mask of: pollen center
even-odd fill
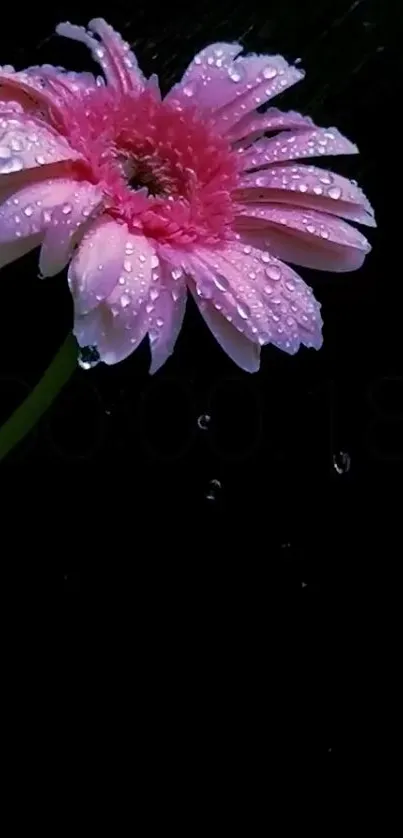
[[[105,88],[98,88],[87,95],[84,100],[76,100],[69,110],[64,128],[70,143],[86,158],[86,176],[103,188],[107,211],[115,217],[125,221],[132,231],[141,230],[146,235],[168,242],[190,243],[199,240],[212,243],[230,237],[234,211],[231,193],[238,183],[238,159],[227,142],[216,133],[206,117],[195,108],[160,100],[154,91],[147,90],[139,95],[128,93],[118,95]]]

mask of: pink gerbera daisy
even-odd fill
[[[66,23],[57,26],[57,33],[88,44],[106,79],[44,65],[19,72],[5,66],[0,74],[0,266],[41,245],[39,265],[43,276],[54,276],[68,264],[68,280],[75,307],[74,333],[81,347],[91,347],[97,358],[111,365],[130,355],[148,333],[152,356],[151,372],[155,372],[171,354],[183,321],[188,290],[193,296],[205,320],[224,350],[242,368],[252,372],[259,368],[260,346],[271,343],[288,353],[295,353],[301,344],[318,348],[322,344],[320,307],[310,289],[284,261],[332,271],[349,271],[359,268],[370,248],[366,239],[344,219],[375,226],[372,208],[357,184],[321,168],[294,162],[302,158],[357,153],[357,148],[334,128],[317,128],[308,117],[271,108],[260,114],[256,109],[303,77],[303,72],[278,56],[239,56],[241,46],[217,42],[196,55],[180,82],[162,100],[156,76],[145,80],[129,47],[103,19],[91,20],[89,30]]]

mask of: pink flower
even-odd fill
[[[4,265],[41,244],[39,263],[43,276],[54,276],[68,264],[68,280],[75,307],[74,333],[81,347],[95,346],[100,359],[110,365],[128,357],[148,333],[152,356],[151,372],[155,372],[172,353],[183,320],[188,290],[193,296],[205,320],[224,350],[241,368],[253,372],[259,368],[260,346],[270,343],[292,354],[302,345],[319,348],[322,342],[320,307],[308,286],[283,260],[294,264],[333,271],[350,271],[360,267],[371,247],[364,236],[342,218],[375,227],[372,208],[357,184],[326,170],[294,160],[357,152],[357,148],[334,128],[317,128],[308,117],[271,108],[260,114],[256,109],[302,78],[304,73],[278,56],[239,56],[241,46],[217,42],[196,55],[180,82],[162,100],[155,75],[146,81],[128,45],[101,18],[90,21],[89,31],[67,23],[57,26],[58,33],[87,44],[107,80],[87,73],[77,74],[46,65],[19,72],[5,66],[0,74],[0,265]]]

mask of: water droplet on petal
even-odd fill
[[[191,84],[187,84],[183,89],[183,93],[186,97],[190,98],[194,95],[195,91],[195,86]]]
[[[24,214],[28,217],[32,216],[32,215],[34,211],[33,207],[31,205],[27,205],[24,209]]]
[[[164,323],[164,319],[160,317],[159,316],[156,320],[156,323],[159,328],[163,327]]]
[[[341,189],[338,187],[332,187],[328,189],[328,194],[332,199],[336,200],[340,198],[342,193],[341,194]]]
[[[281,271],[279,267],[275,265],[271,265],[265,269],[266,271],[267,276],[271,279],[275,281],[279,280],[281,277]]]
[[[260,255],[261,260],[265,263],[268,263],[270,260],[270,256],[268,252],[266,251],[262,251]]]
[[[97,365],[100,361],[100,357],[96,346],[88,346],[80,348],[78,356],[78,363],[81,368],[85,370],[91,369]]]
[[[250,315],[250,311],[248,307],[243,303],[243,304],[238,303],[236,308],[238,313],[242,319],[247,319]]]
[[[338,474],[343,474],[349,471],[351,464],[351,460],[350,455],[346,452],[341,451],[333,456],[333,466],[335,470]]]
[[[120,301],[122,308],[126,308],[130,303],[130,298],[128,294],[123,293],[120,299]]]
[[[269,66],[264,68],[262,74],[265,79],[271,79],[276,77],[277,73],[277,72],[276,68]]]
[[[207,414],[203,414],[198,417],[197,421],[198,427],[202,430],[207,430],[211,420],[211,416]]]
[[[65,215],[67,215],[71,213],[73,208],[71,204],[67,203],[63,205],[62,209],[62,213]]]
[[[158,299],[159,295],[159,289],[155,288],[151,288],[150,293],[150,298],[152,301],[156,301]]]
[[[235,65],[231,65],[228,69],[228,75],[231,80],[236,83],[240,82],[242,78],[242,75],[239,68]]]

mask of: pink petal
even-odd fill
[[[118,223],[105,214],[94,221],[89,229],[85,234],[70,264],[68,274],[68,280],[71,292],[75,300],[75,307],[79,315],[86,314],[92,309],[97,307],[99,303],[109,296],[117,284],[121,274],[125,275],[124,264],[126,257],[125,249],[127,245],[132,248],[130,236],[126,225]],[[131,262],[126,265],[131,268]]]
[[[54,209],[46,231],[40,254],[39,267],[43,276],[53,276],[61,271],[69,261],[73,247],[82,234],[85,225],[89,224],[91,217],[99,208],[103,200],[102,192],[93,185],[86,182],[80,182],[75,184],[72,182],[71,192],[68,200]]]
[[[271,108],[261,115],[255,113],[249,114],[240,119],[228,133],[227,137],[232,143],[246,137],[245,142],[250,143],[255,135],[260,135],[266,132],[281,130],[293,130],[306,129],[314,125],[311,118],[292,111],[284,113],[275,108]]]
[[[167,102],[174,100],[180,104],[189,104],[193,99],[199,108],[215,109],[236,97],[236,86],[229,76],[228,70],[234,67],[234,59],[243,48],[239,44],[213,43],[197,54],[185,72],[181,81],[170,90],[166,97]]]
[[[211,327],[214,334],[229,354],[243,368],[254,372],[258,367],[258,352],[252,350],[251,345],[271,343],[291,355],[297,351],[301,343],[319,349],[322,343],[320,307],[314,298],[311,290],[289,266],[283,264],[269,254],[241,242],[232,242],[209,253],[198,251],[197,263],[192,258],[194,282],[189,281],[189,287],[205,320]],[[204,284],[208,279],[216,288],[206,296],[197,295],[197,284],[202,278],[204,291],[208,287]],[[237,310],[231,303],[231,298],[236,303],[241,299],[242,319],[236,318]],[[260,302],[260,306],[250,310],[252,287],[253,299]],[[228,283],[225,293],[219,291],[223,285],[223,279]],[[210,271],[201,272],[206,262]],[[238,331],[241,341],[234,334],[234,330]],[[262,319],[255,319],[258,311]]]
[[[125,225],[114,224],[117,229],[109,228],[107,240],[103,229],[102,241],[97,232],[99,223],[95,222],[96,244],[90,247],[91,239],[85,236],[78,252],[82,256],[79,262],[72,261],[69,272],[69,282],[75,301],[76,318],[74,332],[81,345],[96,345],[101,358],[106,364],[114,364],[131,354],[144,337],[149,327],[149,313],[146,306],[151,299],[150,293],[154,269],[159,265],[154,250],[144,237],[129,234]],[[105,293],[112,286],[112,291],[93,311],[89,310],[97,299],[105,297]],[[95,270],[101,274],[101,280],[96,280]],[[102,265],[101,271],[97,263]]]
[[[264,237],[265,246],[278,258],[303,266],[338,272],[357,270],[362,264],[372,247],[360,232],[340,219],[312,210],[293,209],[285,205],[250,204],[246,206],[236,220],[235,226],[243,238],[246,230]]]
[[[40,234],[35,234],[13,242],[3,244],[0,244],[0,268],[15,261],[30,251],[39,246],[42,238]]]
[[[30,71],[24,71],[14,72],[12,68],[9,68],[7,73],[3,67],[3,72],[0,72],[0,99],[5,102],[9,100],[17,100],[24,111],[37,111],[40,109],[49,112],[50,109],[60,110],[60,104],[57,96],[52,88],[43,84],[43,79]]]
[[[80,95],[96,88],[99,84],[93,74],[88,72],[78,72],[68,71],[63,68],[50,65],[43,65],[41,66],[33,66],[27,69],[25,73],[39,82],[41,88],[47,87],[53,96],[58,89],[62,95],[64,89],[75,95]]]
[[[57,34],[64,36],[83,43],[88,46],[95,61],[99,63],[104,73],[109,85],[123,92],[134,90],[138,92],[144,89],[144,77],[140,71],[135,55],[131,52],[129,46],[116,31],[101,18],[97,18],[90,21],[88,28],[99,37],[99,41],[83,27],[73,25],[67,22],[59,24],[56,28]]]
[[[16,191],[0,205],[0,243],[9,242],[35,234],[44,233],[51,220],[51,215],[55,208],[65,203],[72,194],[74,189],[74,182],[69,179],[55,179],[35,182]]]
[[[232,196],[238,201],[285,203],[314,209],[347,218],[371,226],[376,226],[373,210],[361,189],[353,182],[345,178],[322,169],[311,166],[277,166],[267,169],[245,174],[240,178],[239,187]]]
[[[254,110],[304,77],[303,71],[291,66],[280,56],[258,56],[250,58],[239,59],[235,62],[232,77],[238,79],[239,93],[235,99],[214,115],[214,122],[216,129],[219,133],[226,134],[249,112]]]
[[[96,309],[83,316],[76,314],[73,332],[80,346],[96,346],[101,361],[109,365],[113,365],[125,359],[134,352],[146,335],[148,326],[148,318],[144,307],[138,314],[125,324],[115,318],[111,310],[105,303],[101,303]]]
[[[200,300],[196,294],[194,287],[191,285],[190,290],[208,327],[226,354],[243,370],[253,373],[259,371],[260,361],[260,346],[250,340],[242,334],[220,313],[215,309],[212,304],[207,302],[203,305],[200,305]]]
[[[167,287],[163,287],[159,290],[150,288],[150,300],[146,307],[149,312],[149,336],[152,359],[150,374],[157,372],[172,354],[183,323],[186,308],[187,292],[184,282],[178,287],[173,284]],[[158,296],[153,304],[153,297],[157,292]]]
[[[276,259],[270,253],[261,251],[241,242],[231,242],[223,250],[226,259],[253,283],[255,294],[259,296],[262,303],[268,328],[259,343],[272,343],[282,350],[292,354],[297,351],[300,343],[319,348],[322,342],[321,331],[322,321],[320,315],[320,307],[314,298],[311,290],[293,270]],[[233,288],[233,280],[231,275],[231,285]],[[218,255],[214,253],[214,260]]]
[[[338,130],[332,127],[328,129],[316,128],[309,131],[294,133],[287,131],[283,132],[272,138],[264,138],[258,141],[241,155],[242,167],[243,171],[269,166],[282,161],[292,160],[305,157],[313,157],[329,155],[353,154],[358,153],[357,147],[346,138],[342,136]]]
[[[189,288],[195,292],[200,310],[209,309],[211,305],[239,331],[255,343],[265,343],[270,334],[270,328],[259,290],[255,282],[255,265],[251,266],[247,256],[238,253],[230,246],[224,246],[210,250],[198,246],[196,253],[188,257],[186,271],[193,278],[194,286],[190,283]]]
[[[80,159],[80,155],[69,146],[66,140],[52,129],[35,119],[13,114],[12,118],[0,118],[0,175],[7,178],[9,182],[20,182],[29,170],[36,169],[42,169],[42,175],[52,174],[51,164]]]

